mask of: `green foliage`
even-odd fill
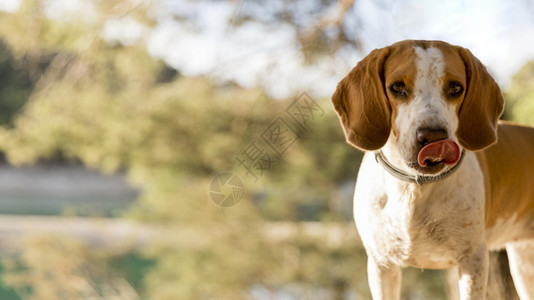
[[[131,214],[149,219],[184,221],[198,218],[206,204],[209,182],[214,174],[231,171],[240,172],[234,157],[262,133],[275,119],[283,115],[294,99],[279,101],[270,99],[259,90],[244,90],[232,84],[217,86],[202,78],[169,77],[168,69],[162,62],[154,61],[140,43],[131,46],[109,45],[98,35],[105,23],[105,18],[89,21],[79,18],[55,20],[47,17],[39,1],[23,3],[20,13],[6,15],[0,21],[0,36],[16,56],[15,60],[24,62],[25,70],[33,76],[35,82],[26,105],[13,122],[13,127],[0,127],[0,147],[11,164],[25,164],[45,160],[65,159],[82,162],[88,166],[108,173],[125,168],[130,179],[145,190],[138,208]],[[258,207],[260,215],[273,220],[315,220],[336,218],[328,212],[330,198],[340,180],[354,176],[361,154],[345,144],[336,116],[332,111],[328,100],[314,99],[327,113],[321,118],[315,119],[306,130],[300,130],[301,138],[262,178],[259,184],[246,177],[247,198],[261,197],[271,199]],[[102,10],[101,15],[114,16],[115,6],[109,7],[103,4],[94,8]],[[317,207],[312,214],[302,214],[302,206]],[[23,39],[17,33],[29,31],[33,28],[39,29]],[[343,166],[344,161],[355,161],[354,166]],[[127,12],[138,17],[137,10]]]
[[[262,141],[261,135],[278,118],[288,118],[286,110],[297,98],[272,100],[260,90],[241,88],[231,83],[220,84],[201,77],[192,78],[184,77],[148,55],[142,42],[131,45],[109,44],[100,35],[107,20],[131,17],[148,27],[153,25],[142,6],[129,7],[131,1],[90,1],[99,18],[89,19],[79,16],[53,19],[46,15],[41,1],[24,1],[20,12],[0,14],[0,38],[5,44],[5,60],[0,60],[0,69],[15,73],[11,90],[0,90],[0,97],[13,98],[13,105],[3,120],[8,123],[0,128],[0,149],[11,164],[29,164],[44,160],[81,162],[87,166],[105,172],[124,171],[132,183],[140,187],[143,193],[126,216],[170,228],[168,239],[163,243],[154,243],[144,254],[153,265],[143,267],[139,278],[126,278],[145,287],[140,293],[150,299],[230,299],[249,298],[259,293],[275,297],[285,292],[313,299],[319,292],[338,299],[352,292],[364,298],[369,297],[365,273],[365,255],[352,224],[347,222],[345,208],[338,206],[339,186],[348,180],[354,181],[362,154],[346,144],[337,118],[328,99],[312,99],[326,113],[310,121],[309,126],[295,130],[300,138],[256,181],[234,159],[254,140]],[[118,291],[112,279],[117,268],[116,257],[67,238],[43,237],[28,241],[20,266],[13,263],[6,280],[24,296],[36,299],[104,297],[106,291]],[[240,203],[232,208],[221,209],[209,200],[209,186],[214,174],[232,171],[243,179],[245,194]],[[440,293],[436,272],[431,276],[408,275],[407,286],[414,280],[434,283],[406,293],[433,299]],[[333,224],[346,228],[337,243],[329,243],[330,232],[320,230]],[[303,230],[302,220],[324,222],[311,232]],[[282,223],[290,233],[268,235]],[[320,40],[322,35],[313,35],[313,40]]]
[[[507,103],[505,114],[506,117],[518,122],[534,126],[534,62],[530,62],[523,67],[514,77],[510,88],[505,95]]]
[[[22,107],[25,103],[31,92],[33,86],[29,75],[21,64],[15,60],[13,54],[3,41],[0,40],[0,125],[11,125],[14,116]]]
[[[27,239],[20,261],[13,258],[4,259],[3,264],[6,272],[2,277],[3,281],[12,286],[23,299],[109,299],[116,297],[127,299],[140,299],[128,282],[113,269],[108,268],[114,255],[104,251],[90,248],[83,243],[73,238],[62,236],[34,236]]]
[[[337,299],[357,285],[356,293],[366,295],[366,284],[354,285],[355,280],[364,283],[364,273],[354,275],[353,271],[364,267],[363,253],[352,226],[339,226],[331,231],[339,236],[322,239],[326,237],[308,224],[281,223],[274,227],[265,228],[265,224],[256,222],[239,222],[227,220],[224,227],[216,227],[214,223],[205,228],[197,227],[188,234],[196,236],[193,243],[188,242],[186,234],[169,239],[164,244],[156,245],[149,251],[151,255],[159,257],[158,265],[148,274],[147,285],[152,299],[174,299],[178,298],[195,299],[247,299],[259,294],[274,298],[287,288],[286,294],[303,295],[313,299],[313,292],[322,291],[329,294],[328,298]]]

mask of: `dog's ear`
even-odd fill
[[[366,57],[358,63],[344,79],[340,81],[335,92],[332,97],[333,105],[339,117],[345,133],[348,142],[358,148],[364,150],[376,150],[382,147],[386,142],[389,136],[391,128],[391,109],[386,95],[384,81],[384,64],[389,53],[389,48],[375,49]]]
[[[459,109],[459,122],[456,134],[459,139],[460,144],[467,149],[475,151],[483,149],[493,144],[497,141],[497,123],[499,118],[503,111],[504,105],[503,98],[499,87],[481,62],[467,49],[463,48],[459,48],[460,54],[465,64],[467,79],[466,93],[463,101]]]

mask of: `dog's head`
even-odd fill
[[[386,145],[396,151],[395,155],[403,162],[404,167],[418,173],[435,174],[458,162],[461,148],[474,151],[484,149],[497,141],[497,121],[503,110],[503,101],[500,89],[481,62],[467,49],[437,41],[413,41],[409,40],[400,42],[384,48],[375,50],[362,60],[357,65],[339,84],[332,98],[333,104],[342,124],[349,143],[362,150],[378,150]]]

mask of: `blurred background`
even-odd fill
[[[530,0],[448,1],[372,0],[244,0],[236,1],[200,0],[135,0],[113,1],[91,0],[1,0],[0,9],[0,299],[370,299],[366,276],[366,257],[352,220],[352,194],[362,153],[347,145],[329,99],[338,81],[370,50],[404,39],[439,39],[467,47],[484,62],[501,86],[508,103],[503,117],[534,126],[534,2]],[[445,299],[444,276],[440,271],[409,269],[404,271],[403,299]]]

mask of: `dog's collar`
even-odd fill
[[[445,172],[436,176],[415,175],[411,175],[399,169],[394,166],[386,159],[381,150],[375,152],[375,158],[378,163],[389,173],[393,176],[401,180],[411,183],[415,183],[421,186],[428,183],[432,183],[437,182],[446,178],[450,176],[457,170],[461,163],[464,157],[465,151],[466,150],[462,150],[461,155],[457,164]]]

